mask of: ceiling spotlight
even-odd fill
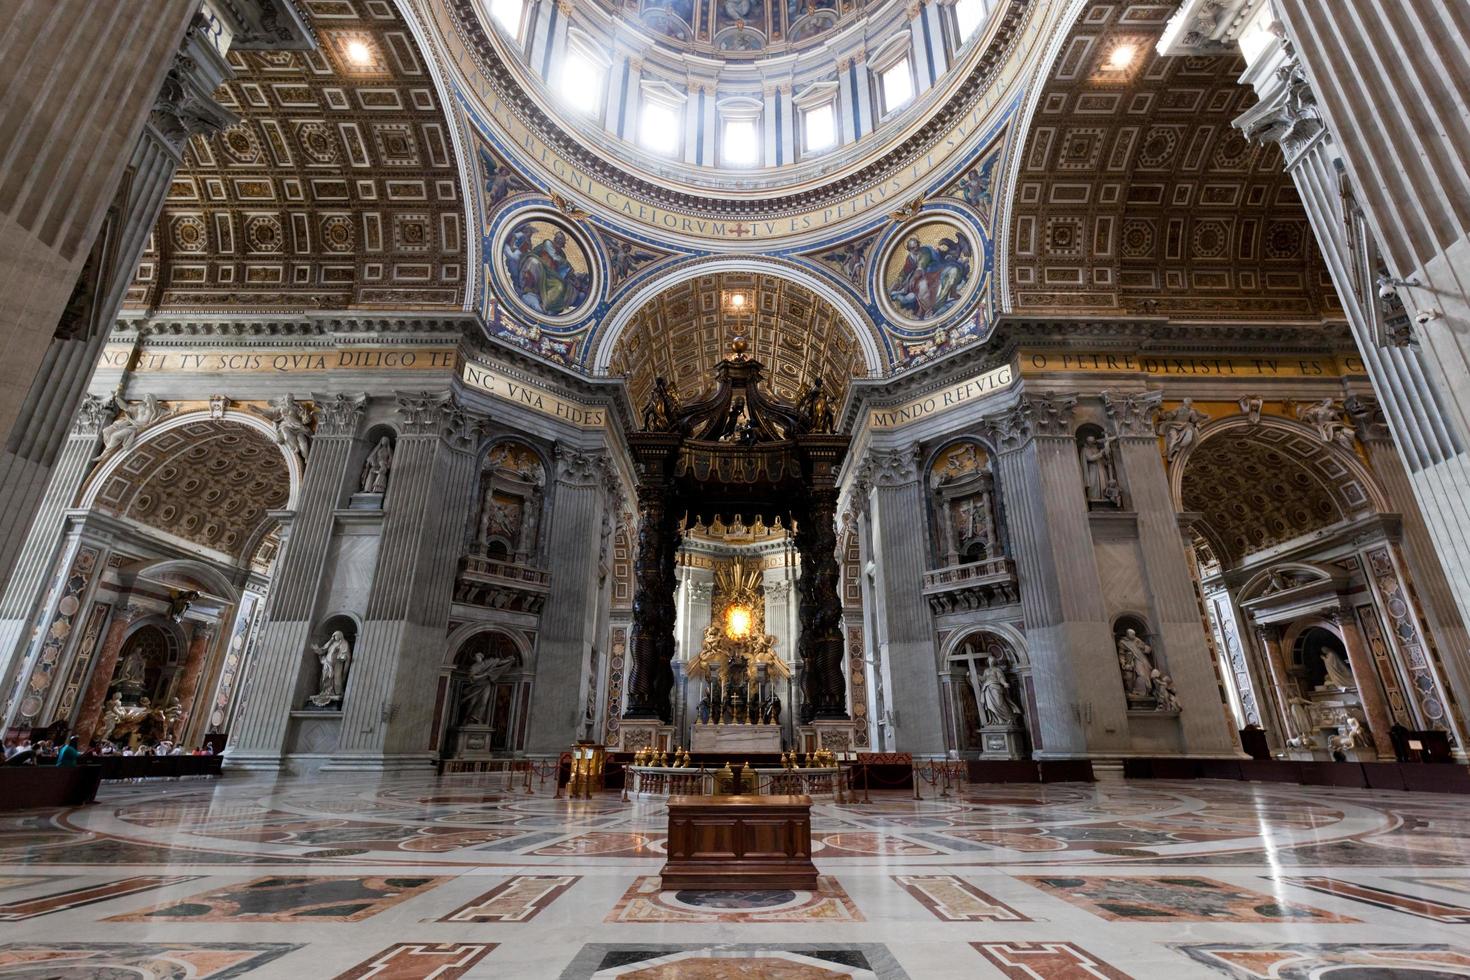
[[[731,306],[737,309],[743,308],[745,304],[745,297],[743,293],[734,293],[731,297]]]
[[[1107,61],[1107,66],[1114,70],[1122,70],[1131,66],[1137,56],[1137,46],[1130,44],[1121,44],[1112,49]]]
[[[347,57],[352,63],[362,66],[371,64],[373,60],[372,51],[364,41],[355,40],[348,43],[346,50]]]

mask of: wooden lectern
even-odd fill
[[[726,795],[722,796],[674,796],[669,799],[667,862],[661,871],[662,889],[740,890],[767,889],[816,890],[818,872],[811,859],[810,809],[813,802],[809,796]]]

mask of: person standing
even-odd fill
[[[72,735],[64,744],[58,752],[55,766],[60,767],[76,767],[81,754],[77,747],[79,740],[78,736]]]

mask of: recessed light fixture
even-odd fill
[[[1117,70],[1125,69],[1131,66],[1137,55],[1137,46],[1130,44],[1121,44],[1113,48],[1107,60],[1107,66],[1112,69]]]
[[[373,63],[373,55],[371,50],[365,42],[358,40],[353,40],[347,44],[346,52],[350,61],[358,66],[367,65]]]

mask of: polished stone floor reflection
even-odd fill
[[[1461,797],[1215,782],[967,787],[962,795],[918,801],[901,795],[874,796],[870,804],[818,805],[813,818],[815,857],[822,876],[817,892],[661,891],[665,810],[657,804],[624,804],[614,795],[575,803],[492,776],[256,779],[107,786],[95,807],[0,817],[0,979],[130,977],[207,978],[613,978],[712,980],[716,978],[1238,978],[1406,980],[1470,976],[1470,800]]]

